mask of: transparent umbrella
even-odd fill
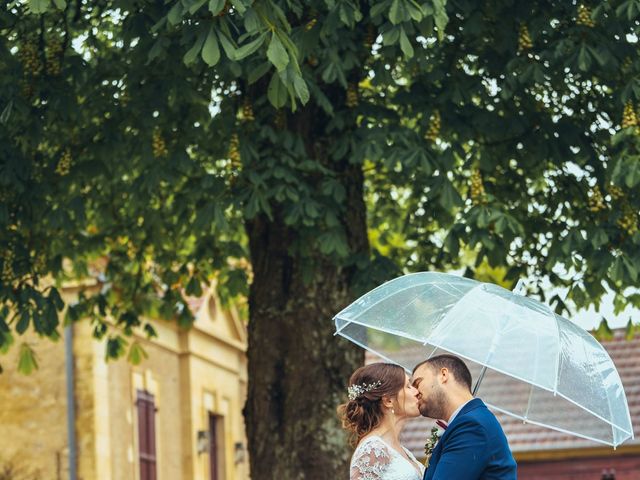
[[[492,409],[518,418],[524,421],[616,447],[634,435],[626,398],[619,374],[605,349],[587,332],[554,312],[544,304],[495,285],[444,273],[421,272],[404,276],[388,282],[367,293],[335,316],[336,333],[381,357],[412,371],[416,358],[423,359],[441,353],[452,353],[466,360],[475,380],[474,393],[482,398]]]

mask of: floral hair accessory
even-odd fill
[[[381,386],[383,382],[377,381],[370,384],[360,384],[352,385],[348,387],[348,397],[351,401],[356,399],[362,395]]]

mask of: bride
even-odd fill
[[[351,434],[352,444],[356,446],[350,465],[350,480],[420,480],[424,473],[424,466],[399,442],[399,435],[407,419],[419,416],[417,391],[411,384],[408,376],[402,367],[386,363],[373,363],[357,369],[352,375],[349,381],[348,393],[349,401],[337,408],[343,425]]]

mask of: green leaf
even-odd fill
[[[307,103],[310,97],[308,88],[306,83],[300,74],[295,74],[293,77],[294,88],[297,96],[303,104]]]
[[[221,44],[225,53],[230,60],[235,60],[236,50],[235,46],[234,46],[229,39],[222,31],[218,31],[218,36]]]
[[[404,0],[393,0],[389,12],[389,19],[392,24],[396,25],[402,22],[407,20],[409,16],[404,3]]]
[[[190,65],[194,63],[198,55],[202,49],[204,43],[206,38],[206,31],[202,30],[199,35],[191,49],[184,55],[183,60],[186,65]]]
[[[231,3],[241,16],[242,15],[244,14],[246,10],[246,6],[243,4],[242,0],[230,0]]]
[[[386,0],[382,1],[378,1],[373,3],[370,10],[370,16],[373,18],[381,15],[385,12],[388,11],[390,3],[391,3],[390,0]]]
[[[64,308],[64,302],[59,293],[58,289],[54,287],[52,287],[49,295],[49,299],[50,299],[57,310],[60,311]]]
[[[626,326],[625,337],[627,341],[633,340],[634,337],[636,332],[636,327],[633,323],[630,317]]]
[[[272,38],[267,51],[267,57],[276,68],[280,72],[286,68],[290,61],[289,56],[286,51],[282,43],[275,32],[272,33]]]
[[[207,65],[212,66],[216,65],[220,59],[220,51],[215,29],[212,25],[202,49],[202,58]]]
[[[116,359],[120,357],[124,354],[127,343],[120,335],[115,336],[110,336],[107,340],[105,351],[105,355],[106,359]],[[185,308],[184,310],[189,310]]]
[[[267,92],[269,101],[274,107],[279,108],[283,107],[286,103],[287,97],[287,89],[280,79],[279,73],[275,72],[272,77]]]
[[[591,64],[591,57],[588,50],[587,46],[584,44],[582,44],[579,51],[578,56],[578,66],[581,70],[586,71],[590,68]]]
[[[202,7],[207,0],[196,0],[188,9],[189,13],[193,15],[195,13]]]
[[[604,229],[597,229],[591,236],[591,240],[592,246],[596,249],[608,243],[609,239],[607,234]]]
[[[29,9],[31,13],[40,14],[45,13],[48,9],[50,4],[50,0],[28,0]]]
[[[66,0],[53,0],[56,7],[60,10],[65,10],[67,5]]]
[[[139,365],[143,359],[148,358],[148,354],[140,344],[137,341],[132,343],[129,349],[128,357],[127,358],[130,363],[134,365]]]
[[[216,15],[221,12],[225,5],[226,1],[227,0],[210,0],[209,4],[209,8],[210,12],[214,15]]]
[[[5,124],[6,124],[11,114],[12,109],[13,105],[13,100],[9,100],[9,101],[5,107],[0,115],[0,123]]]
[[[20,334],[23,334],[27,329],[29,325],[31,318],[28,311],[23,310],[20,315],[20,319],[16,325],[16,332]]]
[[[446,12],[446,0],[433,0],[434,8],[434,18],[437,30],[438,30],[438,37],[441,41],[444,37],[445,29],[448,23],[448,16]]]
[[[255,52],[259,48],[260,48],[266,39],[267,33],[265,32],[260,35],[254,40],[245,45],[242,46],[237,49],[235,57],[235,60],[241,60]]]
[[[613,337],[613,333],[608,324],[607,320],[603,317],[597,329],[593,332],[595,337],[599,340],[611,340]]]
[[[176,25],[181,22],[183,13],[183,9],[181,1],[177,1],[171,9],[167,15],[167,19],[170,25]]]
[[[622,258],[625,269],[627,273],[631,279],[634,284],[638,279],[638,270],[636,266],[634,264],[627,256],[623,256]]]
[[[23,343],[20,348],[18,366],[17,370],[22,374],[28,375],[38,368],[37,359],[35,353],[31,347],[27,344]]]
[[[383,33],[383,45],[388,46],[394,45],[394,44],[398,42],[400,35],[400,28],[396,27],[394,27],[390,29]]]
[[[248,81],[249,85],[254,83],[265,75],[271,68],[271,62],[263,62],[257,67],[249,71],[248,76]]]
[[[400,46],[406,58],[412,58],[414,54],[414,50],[405,32],[404,28],[401,28],[400,37]]]
[[[623,261],[621,257],[616,257],[609,269],[609,275],[611,279],[618,282],[623,280],[624,276],[624,268]]]
[[[200,280],[196,276],[192,276],[187,284],[185,289],[185,293],[190,296],[194,296],[197,297],[201,296],[203,292],[202,289]]]
[[[6,354],[9,350],[9,348],[13,345],[14,341],[14,339],[13,335],[9,332],[7,332],[0,330],[0,353],[2,354]]]
[[[449,180],[445,180],[442,185],[442,188],[440,198],[440,203],[445,209],[450,210],[457,206],[461,206],[463,202],[459,194],[453,185]]]
[[[640,183],[640,158],[634,158],[626,162],[626,172],[624,177],[625,183],[629,188],[633,188]]]

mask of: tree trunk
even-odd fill
[[[316,256],[313,279],[304,283],[301,259],[290,256],[288,247],[297,240],[297,232],[286,226],[276,215],[272,221],[260,216],[247,224],[254,277],[249,296],[249,342],[248,365],[249,373],[248,396],[245,413],[250,455],[251,476],[253,480],[271,479],[275,480],[347,478],[350,453],[345,433],[339,423],[335,408],[346,399],[346,386],[350,373],[362,363],[363,353],[340,337],[334,337],[332,316],[349,302],[350,271]],[[345,165],[342,180],[348,194],[343,220],[354,252],[368,251],[363,192],[363,179],[360,167]]]

